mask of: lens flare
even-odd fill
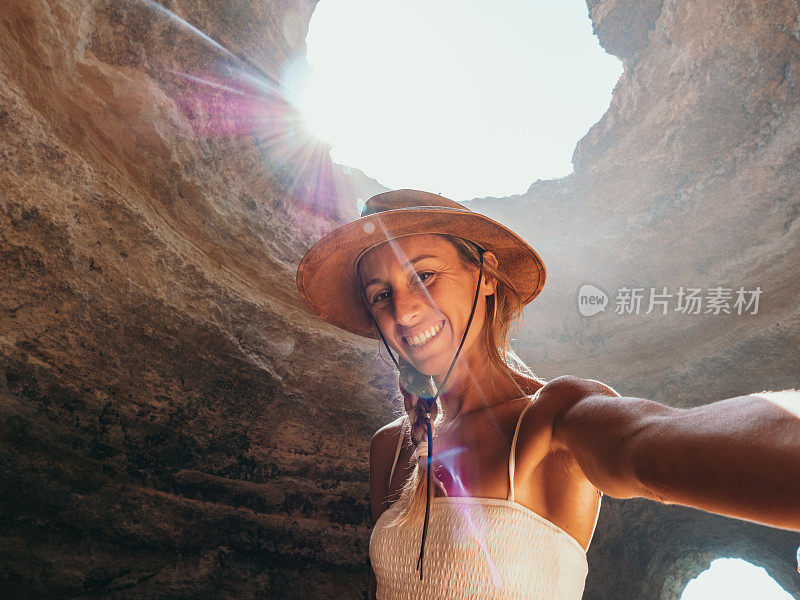
[[[180,90],[171,94],[196,136],[211,140],[218,139],[243,138],[251,140],[260,154],[265,169],[282,191],[282,196],[292,205],[287,217],[300,225],[313,225],[316,217],[349,219],[358,194],[354,192],[348,178],[333,165],[329,156],[330,145],[312,135],[300,111],[293,100],[301,95],[308,69],[303,56],[285,62],[281,73],[269,73],[258,67],[250,58],[233,52],[181,17],[153,0],[138,0],[141,5],[152,11],[184,35],[201,43],[200,47],[208,49],[211,60],[196,60],[192,68],[183,65],[172,70]]]
[[[485,557],[487,565],[494,587],[501,588],[504,584],[501,574],[489,552],[486,542],[486,533],[488,522],[485,511],[480,504],[471,503],[467,504],[456,504],[452,505],[454,510],[461,516],[461,528],[450,533],[455,541],[462,543],[467,543],[472,539],[478,544]],[[436,464],[436,470],[441,469],[445,471],[447,477],[452,483],[448,492],[449,497],[471,497],[460,477],[456,472],[455,463],[456,456],[465,451],[466,447],[458,447],[435,455],[433,460]]]

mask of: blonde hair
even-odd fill
[[[495,293],[486,297],[486,316],[483,329],[485,346],[490,362],[506,377],[512,382],[522,395],[530,394],[546,382],[536,376],[509,346],[509,336],[516,332],[522,320],[522,301],[518,292],[511,280],[501,269],[502,265],[495,266],[482,260],[483,249],[473,242],[459,237],[445,234],[434,234],[445,238],[456,248],[463,263],[467,268],[478,269],[481,264],[485,276],[496,280]],[[402,488],[398,502],[398,512],[387,525],[392,526],[419,520],[424,514],[427,497],[426,482],[427,472],[427,458],[418,459],[416,467]],[[423,417],[423,409],[408,392],[399,385],[408,419],[404,419],[401,433],[414,447],[428,439]],[[438,397],[431,409],[431,423],[434,440],[436,437],[435,428],[443,419],[443,409]],[[433,472],[430,477],[431,484],[447,495],[446,489]],[[519,384],[520,374],[534,381],[530,386]]]

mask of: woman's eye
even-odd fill
[[[415,274],[411,284],[426,283],[434,277],[435,272],[426,271]],[[377,294],[370,299],[370,304],[373,305],[386,301],[391,295],[391,291],[385,291]]]

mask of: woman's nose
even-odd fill
[[[405,290],[400,290],[393,293],[395,318],[398,323],[407,326],[415,324],[420,313],[421,309],[421,299],[418,294],[413,291]]]

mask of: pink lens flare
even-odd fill
[[[494,587],[503,587],[504,582],[495,562],[489,552],[485,538],[486,529],[488,521],[484,509],[478,504],[453,505],[455,509],[461,516],[462,527],[451,532],[456,542],[467,543],[473,538],[478,544],[484,554]],[[434,473],[443,470],[451,484],[446,488],[450,497],[471,497],[460,477],[455,471],[455,457],[467,449],[463,447],[458,447],[435,455],[432,460]]]
[[[286,217],[300,229],[319,228],[319,217],[338,220],[350,217],[358,195],[349,179],[330,159],[330,145],[311,134],[300,111],[291,101],[292,90],[284,84],[285,74],[265,71],[255,59],[244,54],[242,50],[232,51],[174,12],[152,0],[137,0],[167,26],[165,32],[196,43],[199,54],[188,64],[177,64],[170,69],[173,80],[165,87],[196,137],[206,138],[210,143],[227,142],[234,153],[241,144],[254,144],[256,154],[260,153],[266,178],[280,188],[282,201],[291,203]],[[252,148],[241,146],[244,153],[253,152]]]

